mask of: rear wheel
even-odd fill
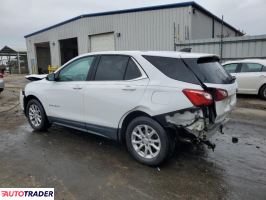
[[[49,123],[43,107],[39,101],[35,99],[33,99],[29,101],[26,108],[26,112],[28,120],[32,128],[37,131],[43,131],[49,128]]]
[[[266,85],[262,86],[262,88],[260,90],[259,94],[262,99],[266,100]]]
[[[169,152],[170,142],[168,135],[164,129],[159,123],[152,119],[148,117],[137,117],[128,125],[126,133],[126,139],[127,147],[130,153],[135,159],[144,164],[153,166],[161,164],[168,156]]]

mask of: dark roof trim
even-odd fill
[[[89,17],[103,16],[107,15],[118,14],[130,13],[135,12],[149,11],[154,10],[167,9],[171,8],[184,7],[191,6],[201,11],[207,15],[215,19],[220,22],[222,22],[222,20],[201,6],[196,3],[192,1],[189,2],[177,3],[172,4],[160,5],[155,6],[138,8],[121,10],[104,12],[88,14],[78,16],[62,22],[46,28],[32,33],[25,36],[23,37],[27,38],[34,35],[41,33],[46,31],[60,26],[79,19]],[[236,29],[232,26],[224,22],[225,25],[229,27],[235,31],[239,34],[243,34],[241,32]]]

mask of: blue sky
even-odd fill
[[[181,2],[185,1],[173,0],[107,0],[109,1],[103,0],[1,0],[0,13],[1,13],[0,22],[0,49],[5,45],[16,48],[26,49],[24,35],[25,35],[38,30],[73,17],[83,14],[122,9],[156,5]],[[247,34],[252,35],[266,34],[266,27],[265,23],[266,15],[266,0],[194,0],[199,4],[219,17],[223,14],[226,22],[241,30],[244,30]]]

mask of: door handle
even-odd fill
[[[122,89],[122,90],[127,91],[135,91],[137,89],[135,87],[127,86]]]

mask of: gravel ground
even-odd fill
[[[195,147],[188,145],[179,145],[173,158],[158,169],[141,165],[131,158],[124,147],[111,141],[78,131],[53,125],[46,133],[33,132],[26,119],[18,107],[18,92],[27,83],[22,76],[11,75],[5,78],[7,88],[0,96],[0,151],[1,155],[0,170],[0,187],[54,187],[56,192],[56,199],[85,199],[198,199],[265,199],[266,193],[266,126],[265,122],[266,116],[266,102],[256,97],[239,95],[237,107],[233,113],[232,118],[225,128],[225,135],[216,135],[211,139],[218,145],[214,152],[203,147]],[[232,144],[232,137],[238,138],[238,144]]]

